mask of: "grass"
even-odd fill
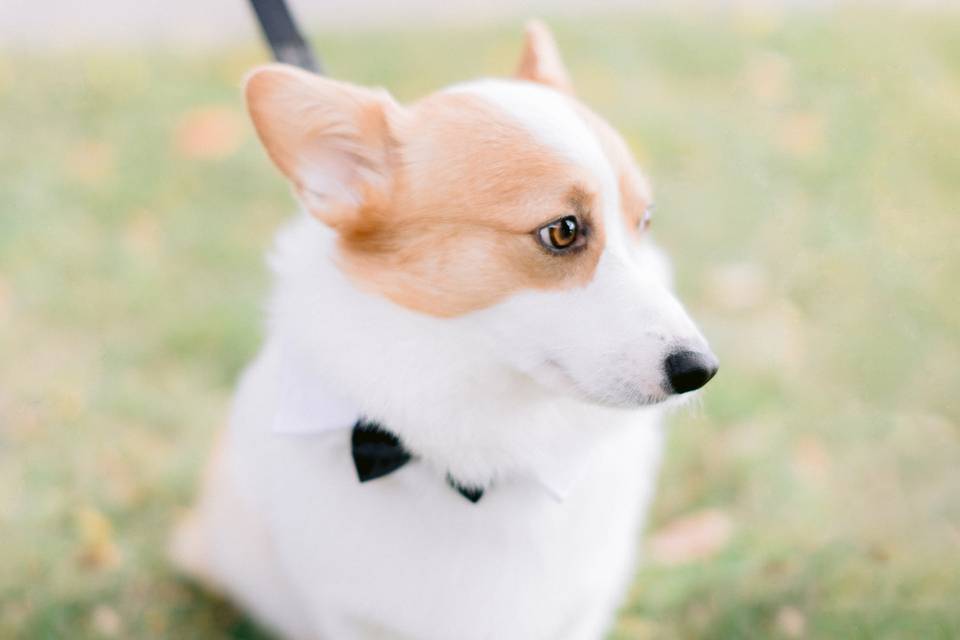
[[[625,133],[658,187],[657,236],[676,258],[680,290],[721,357],[723,369],[697,410],[676,415],[651,528],[659,532],[690,513],[719,512],[732,524],[731,535],[681,563],[650,560],[640,571],[612,638],[951,638],[960,636],[960,317],[960,154],[960,15],[861,12],[657,14],[556,25],[581,95]],[[162,555],[169,527],[190,497],[213,431],[222,424],[234,379],[257,347],[267,276],[261,260],[273,232],[293,207],[289,192],[257,146],[242,113],[237,85],[244,71],[263,57],[253,42],[246,48],[212,53],[101,51],[38,55],[11,52],[0,59],[0,595],[0,638],[265,638],[242,614],[176,577]],[[387,86],[405,100],[450,82],[512,68],[519,28],[477,30],[329,34],[316,38],[334,74],[344,79]]]

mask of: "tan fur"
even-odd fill
[[[365,224],[342,235],[343,265],[351,275],[406,307],[440,316],[451,316],[486,307],[522,289],[553,289],[589,283],[603,247],[604,231],[597,211],[597,192],[591,176],[535,140],[532,135],[481,99],[463,94],[438,94],[414,106],[408,125],[396,134],[404,151],[396,170],[393,198],[387,208],[366,211]],[[587,249],[575,255],[552,255],[540,246],[534,233],[544,224],[571,213],[579,216],[587,228]]]
[[[524,45],[520,63],[515,74],[518,78],[546,85],[572,95],[573,91],[573,86],[554,39],[549,29],[541,21],[532,21],[527,24]]]
[[[597,184],[591,175],[548,148],[497,107],[469,94],[441,92],[405,109],[383,92],[360,88],[281,65],[269,65],[250,74],[246,87],[248,106],[259,135],[271,158],[292,182],[309,212],[340,233],[340,265],[359,285],[416,311],[447,318],[487,307],[523,289],[555,289],[582,286],[590,281],[605,243]],[[595,134],[618,176],[622,208],[629,229],[636,229],[650,201],[649,191],[624,142],[612,128],[571,97],[571,102]],[[539,22],[529,25],[518,76],[569,91],[569,79],[550,32]],[[538,244],[536,232],[541,226],[565,215],[578,215],[588,235],[584,251],[555,256]]]
[[[292,182],[301,200],[315,217],[335,228],[357,223],[363,209],[357,205],[375,202],[386,197],[389,187],[388,165],[392,147],[388,124],[388,119],[401,117],[402,110],[385,91],[372,90],[332,80],[286,65],[261,66],[249,74],[245,84],[245,93],[249,112],[260,139],[274,163]],[[326,194],[323,187],[316,184],[323,174],[334,176],[342,188]]]

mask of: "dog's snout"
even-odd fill
[[[683,350],[671,353],[665,360],[664,365],[668,383],[672,391],[679,394],[693,391],[702,387],[717,373],[719,364],[716,356],[709,352],[700,352]]]

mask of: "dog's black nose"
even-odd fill
[[[670,387],[674,393],[684,393],[698,389],[704,386],[718,371],[718,360],[711,352],[677,351],[667,356],[665,363],[665,370]]]

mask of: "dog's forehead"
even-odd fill
[[[538,85],[513,81],[484,80],[457,86],[432,95],[415,105],[405,128],[401,130],[403,176],[395,198],[397,214],[402,217],[435,216],[494,226],[516,232],[528,232],[578,207],[599,225],[603,225],[603,209],[616,202],[616,181],[599,143],[568,98]],[[603,244],[602,235],[596,241]]]
[[[587,169],[607,187],[614,184],[614,172],[597,137],[575,108],[571,99],[551,88],[528,82],[499,79],[485,79],[453,86],[443,92],[473,95],[499,108],[508,118],[528,131],[539,143],[551,149],[567,161]]]
[[[576,99],[543,85],[522,81],[499,79],[485,79],[453,86],[442,93],[473,96],[494,107],[505,118],[528,133],[532,141],[550,150],[565,162],[580,168],[593,177],[604,210],[597,212],[607,230],[609,248],[623,248],[626,243],[625,228],[636,227],[652,199],[649,183],[636,166],[625,142],[611,126]]]

